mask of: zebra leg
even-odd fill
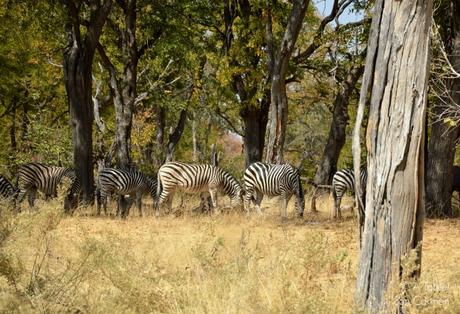
[[[36,197],[36,193],[37,189],[35,188],[33,188],[28,191],[28,199],[29,207],[32,208],[34,207],[34,202]]]
[[[144,213],[142,207],[142,194],[140,193],[136,193],[135,198],[136,196],[136,205],[139,211],[139,213],[140,217],[144,217]]]
[[[97,215],[100,216],[101,212],[101,195],[99,187],[98,189],[97,187],[95,191],[95,195],[97,210]]]
[[[251,202],[253,199],[254,190],[253,190],[250,188],[246,188],[245,191],[244,199],[244,203],[243,205],[245,210],[248,215],[250,211]]]
[[[26,190],[27,191],[20,190],[20,191],[17,197],[17,204],[23,203],[21,202],[25,199],[24,198],[28,191]]]
[[[256,206],[256,210],[258,214],[262,214],[262,212],[260,206],[263,199],[263,194],[257,191],[255,191],[254,194],[254,201]]]
[[[170,192],[167,201],[167,211],[168,215],[170,212],[171,214],[172,208],[173,199],[175,192]]]
[[[104,210],[104,214],[107,216],[107,196],[103,195],[105,196],[101,196],[101,202]],[[98,215],[100,215],[100,211],[99,210]]]
[[[283,219],[286,219],[287,217],[287,207],[290,199],[292,195],[282,195],[282,203],[283,201],[282,207],[282,211],[281,215]]]
[[[341,212],[340,208],[341,200],[342,197],[340,196],[336,196],[334,200],[334,209],[333,218],[337,218],[337,219],[341,218]]]
[[[129,214],[129,209],[127,205],[127,202],[124,196],[125,195],[120,195],[119,201],[119,205],[121,213],[121,217],[124,218],[126,218]]]
[[[209,191],[211,198],[214,210],[214,213],[219,213],[219,211],[217,207],[218,206],[217,193],[217,189],[210,189]]]

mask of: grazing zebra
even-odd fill
[[[197,193],[209,191],[214,209],[217,212],[218,201],[217,203],[217,191],[220,190],[230,197],[232,207],[242,205],[242,196],[244,191],[236,179],[228,172],[218,167],[207,164],[188,164],[177,162],[168,162],[161,167],[158,172],[158,189],[159,203],[157,207],[157,214],[159,213],[161,204],[167,199],[168,211],[171,211],[173,195],[177,189],[187,193]]]
[[[4,176],[0,175],[0,195],[5,198],[9,199],[13,199],[15,196],[17,192],[17,190]]]
[[[251,198],[256,205],[257,212],[261,214],[260,205],[264,195],[273,196],[281,196],[283,203],[282,217],[285,218],[287,215],[287,204],[294,193],[296,196],[296,208],[299,216],[303,216],[304,208],[305,204],[304,199],[304,194],[300,178],[300,173],[297,168],[289,164],[270,164],[257,162],[250,165],[246,170],[244,174],[245,199],[244,206],[247,212],[249,212]]]
[[[149,193],[153,199],[155,205],[156,201],[157,182],[155,178],[150,177],[138,171],[132,170],[125,170],[109,168],[104,168],[99,172],[98,181],[98,189],[97,206],[98,214],[100,214],[100,203],[102,203],[105,212],[107,215],[107,197],[115,194],[119,195],[121,208],[120,208],[122,217],[126,217],[128,214],[129,206],[125,211],[124,196],[129,194],[131,198],[135,198],[137,207],[141,216],[144,215],[142,208],[142,197],[144,193]]]
[[[64,199],[64,211],[67,213],[74,209],[78,206],[79,198],[79,196],[81,192],[81,188],[82,188],[80,180],[75,176],[71,184],[71,185],[67,191],[67,194]]]
[[[25,195],[28,194],[28,202],[30,207],[34,206],[36,195],[36,191],[39,190],[45,194],[45,199],[57,196],[57,186],[65,176],[72,181],[70,191],[69,193],[78,193],[80,189],[80,184],[77,179],[74,170],[70,168],[51,166],[44,165],[39,163],[29,163],[20,166],[18,172],[18,186],[19,190],[18,203],[22,202]]]
[[[332,190],[334,201],[334,207],[332,215],[335,218],[341,218],[341,213],[340,206],[342,198],[346,191],[348,190],[354,193],[355,185],[355,180],[354,171],[351,169],[343,169],[336,172],[333,177],[332,182]],[[362,169],[360,174],[361,180],[361,185],[364,192],[367,179],[367,174],[366,169]]]

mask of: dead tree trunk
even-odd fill
[[[451,103],[460,104],[460,78],[448,80],[445,85],[449,88],[448,94],[450,99],[444,100],[436,100],[432,111],[434,117],[434,121],[431,128],[431,135],[428,146],[427,152],[426,175],[425,188],[426,186],[426,208],[428,217],[448,217],[452,216],[452,208],[451,204],[453,176],[452,167],[454,162],[456,141],[459,135],[460,129],[458,125],[453,127],[444,121],[444,118],[451,118],[444,113],[450,111],[446,109],[445,103]],[[438,9],[438,14],[442,14],[441,19],[449,22],[442,26],[445,30],[442,35],[446,52],[455,71],[460,72],[460,3],[453,1],[443,8]],[[440,90],[440,94],[446,92]]]
[[[402,311],[401,305],[385,302],[384,297],[391,283],[398,285],[403,275],[414,276],[419,275],[419,269],[407,268],[401,261],[410,251],[415,250],[417,254],[416,264],[420,267],[422,234],[424,211],[424,143],[428,69],[430,58],[430,43],[429,39],[432,13],[432,0],[403,1],[390,1],[378,0],[375,4],[367,57],[353,142],[355,177],[359,172],[360,160],[359,133],[367,93],[371,90],[371,100],[366,139],[368,155],[367,161],[368,173],[365,209],[365,221],[362,248],[360,256],[356,295],[358,305],[366,307],[370,312],[387,311]],[[360,180],[356,180],[356,190],[360,191]]]
[[[67,37],[67,46],[64,50],[64,60],[63,64],[64,72],[64,79],[68,98],[74,148],[74,165],[76,173],[82,185],[82,197],[83,203],[88,204],[93,202],[94,186],[92,154],[92,137],[93,107],[91,94],[92,92],[92,64],[95,51],[103,26],[111,9],[112,4],[112,0],[107,0],[101,3],[97,2],[92,2],[88,9],[90,10],[89,21],[83,25],[81,24],[80,11],[84,5],[77,4],[72,0],[62,0],[64,11],[66,17],[65,30]],[[84,25],[86,28],[83,39],[81,29]]]
[[[283,163],[283,153],[287,120],[288,112],[288,101],[286,91],[286,76],[288,69],[288,65],[299,33],[310,1],[308,0],[295,0],[290,14],[284,35],[281,41],[280,47],[275,55],[271,88],[270,117],[268,144],[267,147],[266,162]]]
[[[320,164],[315,176],[315,184],[322,185],[330,184],[333,175],[337,168],[337,163],[342,149],[345,143],[346,137],[346,128],[349,120],[348,109],[349,100],[356,85],[364,70],[364,65],[357,65],[352,68],[339,88],[340,88],[334,102],[334,110],[327,142],[323,154]]]

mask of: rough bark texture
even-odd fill
[[[288,65],[299,33],[310,1],[308,0],[295,0],[287,23],[286,29],[277,52],[274,59],[273,73],[271,85],[271,93],[269,135],[267,148],[266,161],[274,163],[283,163],[283,153],[288,111],[288,103],[286,91],[286,76],[288,69]]]
[[[257,92],[257,87],[247,83],[244,78],[248,73],[238,73],[233,76],[232,83],[233,90],[238,96],[241,104],[241,108],[239,114],[244,127],[243,141],[246,167],[255,162],[262,160],[265,143],[265,137],[267,126],[270,97],[270,90],[268,87],[264,92],[264,96],[260,101],[254,99]],[[223,49],[223,54],[229,54],[234,38],[232,29],[234,20],[238,17],[242,20],[245,28],[250,28],[251,16],[255,15],[258,16],[262,14],[261,8],[253,8],[247,0],[232,1],[225,1],[223,16],[225,27],[225,35]],[[269,72],[266,78],[267,84],[271,82],[271,69],[273,66],[273,42],[271,26],[271,15],[269,5],[265,18],[265,25],[269,32],[267,32],[267,47],[266,51],[268,59],[268,64]],[[248,50],[249,55],[247,57],[252,59],[251,63],[255,70],[259,67],[261,58],[251,50]],[[242,41],[247,41],[251,39],[247,36],[237,36],[237,40]],[[232,65],[237,65],[238,60],[232,60]]]
[[[136,24],[137,16],[136,9],[137,0],[130,0],[128,1],[119,1],[124,17],[124,24],[122,29],[117,29],[121,42],[124,69],[120,79],[118,74],[114,66],[106,54],[101,45],[98,45],[98,49],[105,68],[109,71],[110,77],[109,85],[113,99],[115,109],[116,121],[115,140],[116,144],[116,156],[117,166],[121,168],[129,168],[131,165],[130,145],[133,113],[137,94],[137,68],[140,56],[136,40]]]
[[[378,0],[375,5],[365,70],[358,114],[361,114],[367,93],[371,86],[371,106],[366,139],[368,172],[363,241],[358,273],[356,295],[358,305],[366,307],[372,312],[390,308],[402,311],[399,307],[384,301],[384,296],[391,282],[398,283],[403,273],[417,274],[415,269],[404,269],[401,259],[412,250],[416,249],[419,264],[421,257],[421,245],[424,210],[424,144],[428,67],[430,56],[429,31],[431,24],[432,0],[402,1],[388,1]],[[356,135],[361,122],[358,118],[353,142],[355,176],[359,171],[359,136]]]
[[[427,151],[426,176],[425,187],[426,185],[426,208],[428,217],[448,217],[452,216],[452,208],[451,204],[453,176],[452,167],[455,155],[455,146],[460,130],[459,126],[452,127],[439,118],[445,109],[443,101],[437,100],[432,111],[435,121],[432,125],[430,138]],[[448,21],[444,27],[448,30],[443,38],[446,51],[449,56],[449,60],[456,71],[460,73],[460,3],[453,0],[451,4],[444,10],[439,11],[443,15],[441,18]],[[450,95],[451,100],[447,100],[447,104],[451,101],[457,104],[460,104],[460,79],[449,80],[446,84],[450,89]],[[449,117],[444,115],[445,119]]]
[[[352,68],[341,85],[334,102],[334,110],[327,142],[323,154],[321,161],[315,176],[315,184],[325,185],[330,184],[333,175],[337,169],[337,163],[342,149],[345,143],[346,137],[346,128],[349,120],[348,109],[349,100],[354,88],[356,85],[364,70],[364,65],[359,65]]]
[[[92,64],[96,47],[104,24],[110,11],[112,4],[112,0],[106,0],[101,4],[95,1],[90,3],[89,8],[90,12],[85,34],[82,36],[80,29],[82,27],[79,15],[81,6],[70,0],[63,0],[64,11],[67,17],[65,28],[67,39],[67,46],[64,50],[64,60],[63,64],[64,74],[64,79],[68,98],[74,148],[74,165],[76,174],[82,185],[82,199],[83,203],[88,204],[92,202],[94,191],[94,184],[92,154],[92,138],[93,106],[91,94],[92,90]]]
[[[251,164],[262,160],[265,141],[265,136],[268,117],[269,105],[269,101],[264,99],[263,99],[259,106],[246,106],[241,109],[240,114],[244,124],[244,143],[245,163],[247,168]]]
[[[173,155],[176,147],[183,133],[185,126],[187,115],[187,109],[183,109],[180,114],[179,119],[177,123],[177,125],[174,130],[171,130],[171,131],[166,149],[166,158],[165,162],[169,162],[173,160]]]

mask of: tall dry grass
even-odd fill
[[[275,202],[266,202],[264,216],[231,212],[220,215],[196,215],[187,210],[179,217],[172,216],[138,218],[135,209],[127,220],[110,217],[94,217],[89,209],[77,211],[72,218],[61,215],[62,199],[47,203],[39,202],[36,211],[14,215],[6,208],[0,213],[0,312],[16,313],[43,312],[116,313],[355,313],[353,298],[358,255],[355,219],[348,218],[340,222],[329,221],[330,200],[319,202],[320,213],[309,213],[302,219],[296,218],[291,208],[292,217],[282,223]],[[419,282],[404,282],[410,293],[404,298],[417,301],[404,304],[409,313],[460,313],[460,272],[457,267],[460,256],[459,221],[429,221],[426,225],[422,277]],[[395,286],[387,300],[393,305],[402,290]]]

